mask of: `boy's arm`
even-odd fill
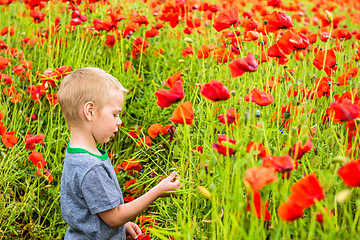
[[[110,226],[114,228],[123,225],[137,216],[146,208],[159,197],[167,196],[170,195],[165,192],[179,188],[180,181],[176,177],[176,172],[172,172],[167,178],[163,180],[157,185],[145,194],[138,198],[128,203],[120,205],[112,209],[102,212],[98,213],[102,220]]]

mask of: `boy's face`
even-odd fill
[[[123,93],[119,93],[110,99],[100,111],[96,111],[95,115],[93,119],[92,128],[92,134],[94,138],[96,143],[104,143],[109,142],[110,138],[115,136],[115,134],[118,130],[118,126],[122,123],[119,116],[122,110],[124,99]]]

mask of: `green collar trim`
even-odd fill
[[[97,148],[102,154],[103,155],[97,155],[86,150],[82,148],[73,148],[69,146],[69,142],[67,145],[67,150],[65,150],[69,153],[86,153],[92,156],[96,157],[101,160],[104,161],[108,159],[108,155],[106,151],[101,149]]]

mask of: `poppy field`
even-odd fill
[[[0,174],[0,239],[63,239],[67,226],[60,214],[60,183],[65,152],[70,135],[57,100],[57,92],[62,79],[76,69],[89,66],[103,69],[118,79],[128,91],[120,118],[123,122],[116,136],[109,143],[98,146],[108,152],[123,192],[125,202],[129,202],[143,194],[174,170],[178,172],[183,186],[170,197],[157,200],[133,221],[142,228],[141,239],[332,239],[341,237],[357,239],[360,232],[360,97],[359,92],[360,80],[358,75],[360,54],[360,3],[356,0],[313,0],[305,1],[265,0],[259,1],[237,0],[126,0],[122,1],[106,0],[0,0]]]

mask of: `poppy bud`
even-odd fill
[[[264,39],[262,32],[261,34],[260,32],[259,37],[258,39],[259,43],[263,43]]]
[[[253,141],[253,142],[257,144],[260,143],[261,143],[262,139],[262,131],[260,130],[258,130],[254,136]]]
[[[214,184],[210,184],[209,187],[210,192],[216,192],[216,186]]]
[[[301,139],[301,145],[304,146],[307,142],[309,137],[306,135],[302,135],[300,141]]]
[[[249,113],[247,112],[246,111],[244,115],[245,121],[245,123],[247,123],[249,119]]]
[[[333,17],[331,13],[327,10],[325,10],[325,13],[326,17],[329,22],[333,22]]]
[[[286,111],[284,113],[284,120],[286,120],[290,118],[290,112]]]
[[[327,138],[327,144],[330,150],[331,149],[333,148],[335,144],[335,140],[334,140],[333,136],[331,136]]]
[[[202,186],[197,186],[197,187],[201,194],[207,198],[210,198],[211,196],[210,192],[204,187]]]
[[[264,20],[264,24],[265,26],[269,23],[268,22],[267,20]]]
[[[307,115],[303,114],[299,117],[299,123],[300,125],[304,125],[307,119]]]
[[[304,59],[304,55],[301,51],[299,54],[299,58],[302,62]]]
[[[186,37],[185,39],[184,37],[184,41],[188,43],[189,44],[194,43],[194,41],[190,38]]]
[[[351,195],[351,190],[349,189],[345,189],[341,191],[336,194],[335,198],[338,203],[344,203]]]

